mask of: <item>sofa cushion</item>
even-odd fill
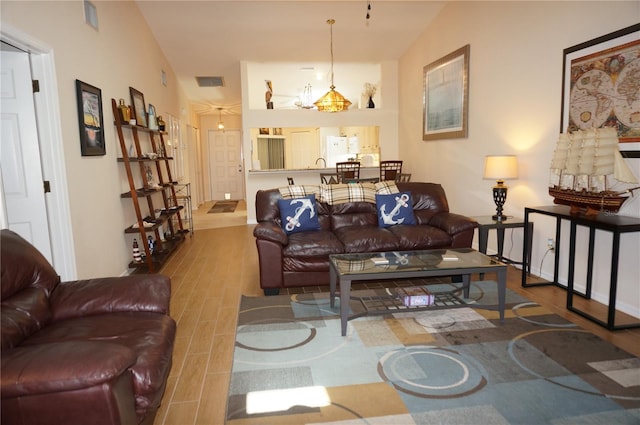
[[[51,310],[49,306],[49,301],[45,290],[41,288],[27,288],[9,298],[8,300],[2,300],[0,307],[2,312],[1,319],[1,346],[2,350],[16,347],[26,338],[40,330],[51,318]]]
[[[344,246],[344,253],[359,253],[383,251],[390,251],[399,249],[399,241],[397,237],[386,228],[382,228],[375,225],[369,226],[345,226],[335,231],[337,237]]]
[[[278,201],[280,211],[282,226],[285,232],[289,234],[292,233],[313,230],[319,230],[320,226],[317,212],[315,195],[311,194],[301,198],[287,199],[282,199]]]
[[[317,231],[292,233],[289,237],[288,244],[283,247],[283,257],[325,257],[332,254],[344,253],[344,246],[338,239],[334,233],[328,230],[321,230]]]
[[[421,225],[417,226],[400,224],[388,228],[389,231],[396,235],[399,241],[400,250],[421,250],[451,247],[452,243],[452,239],[450,235],[437,227],[428,225]]]
[[[162,395],[162,389],[171,368],[172,347],[175,335],[175,322],[167,315],[148,312],[119,312],[58,321],[51,323],[39,332],[23,342],[22,347],[45,344],[79,341],[103,341],[114,344],[119,344],[132,350],[136,355],[137,360],[131,368],[137,413],[142,414],[159,406]]]
[[[23,339],[36,332],[47,324],[51,318],[48,298],[59,282],[60,278],[44,256],[32,245],[16,233],[7,229],[2,229],[2,236],[0,265],[2,263],[1,278],[0,308],[2,312],[1,321],[2,349],[14,347],[20,344]]]
[[[387,195],[381,194],[376,194],[376,204],[378,216],[378,225],[381,227],[388,227],[399,224],[412,225],[416,225],[416,220],[413,211],[413,204],[412,197],[410,192],[399,192],[401,193]]]

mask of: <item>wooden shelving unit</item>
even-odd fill
[[[136,223],[124,229],[125,234],[140,234],[138,245],[144,260],[139,262],[132,260],[128,266],[138,271],[157,272],[181,242],[188,231],[183,228],[181,211],[184,207],[177,202],[175,185],[178,183],[172,180],[170,164],[172,157],[167,157],[163,133],[143,127],[129,124],[122,121],[116,100],[112,98],[112,107],[116,129],[122,155],[116,160],[124,165],[130,191],[121,194],[121,198],[130,198],[135,209]],[[151,252],[148,242],[148,236],[154,237],[155,247]],[[148,170],[156,180],[154,186],[147,178]],[[160,209],[155,206],[159,200]],[[149,150],[143,151],[143,146]]]

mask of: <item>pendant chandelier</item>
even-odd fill
[[[352,103],[341,94],[335,90],[334,82],[333,61],[334,61],[333,54],[333,35],[332,28],[335,21],[334,19],[328,19],[327,22],[330,26],[330,32],[331,72],[331,81],[330,90],[323,96],[314,103],[319,111],[334,112],[346,111],[351,104]]]
[[[220,108],[217,108],[219,112],[219,120],[217,124],[217,128],[220,130],[224,130],[225,127],[223,122],[221,118],[221,112],[223,108],[219,107]]]

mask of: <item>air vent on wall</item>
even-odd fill
[[[205,77],[196,77],[197,82],[200,87],[224,87],[224,78],[221,76],[207,76]]]

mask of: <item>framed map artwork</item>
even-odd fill
[[[640,23],[563,50],[564,52],[561,121],[561,132],[569,132],[581,129],[609,127],[617,128],[619,143],[640,142]]]

